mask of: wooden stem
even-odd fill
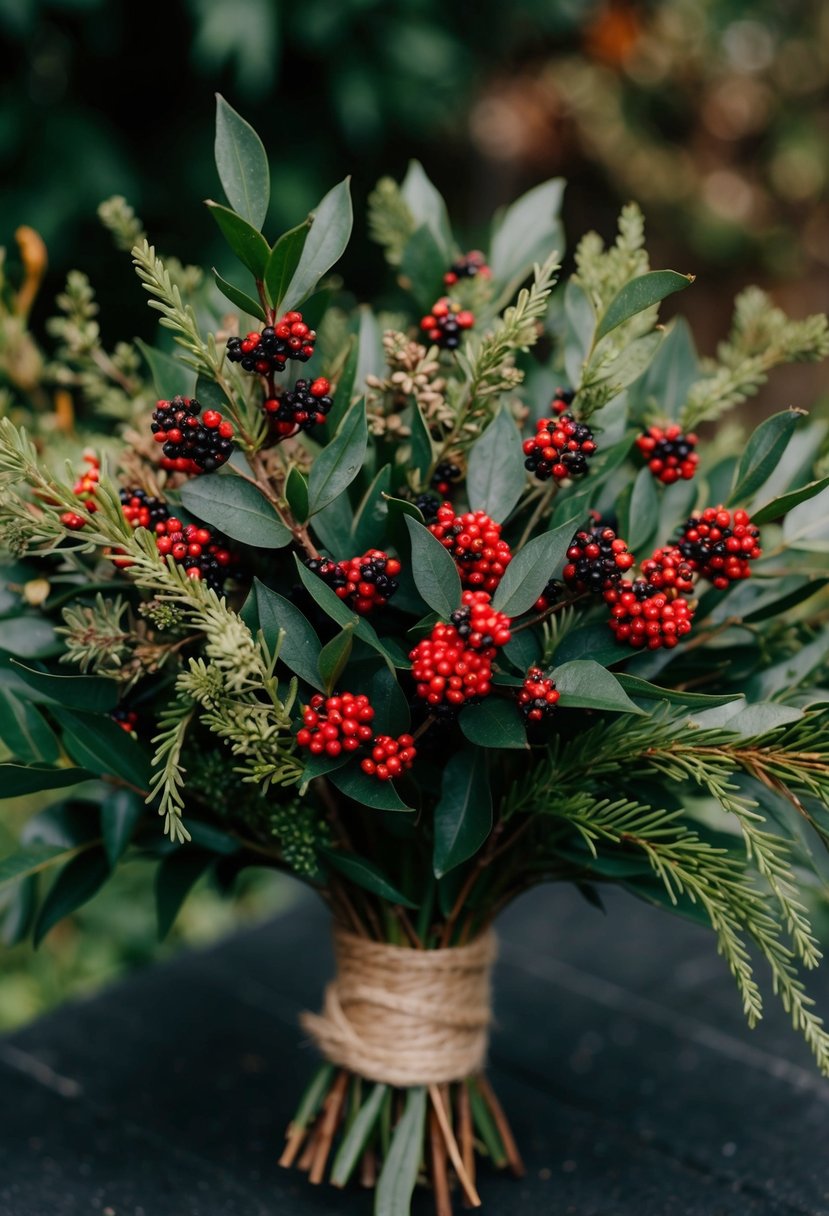
[[[452,1216],[452,1207],[448,1176],[446,1155],[447,1147],[445,1139],[441,1132],[441,1126],[434,1107],[429,1113],[429,1130],[431,1165],[431,1170],[434,1198],[434,1204],[436,1216]]]
[[[373,1147],[369,1147],[365,1151],[362,1156],[360,1164],[360,1183],[364,1188],[373,1189],[376,1184],[377,1176],[377,1163],[375,1151]]]
[[[457,1122],[461,1154],[464,1165],[471,1180],[475,1185],[475,1165],[474,1138],[470,1099],[466,1081],[460,1081],[457,1085]],[[471,1206],[468,1197],[464,1194],[463,1202],[465,1207]]]
[[[320,1123],[319,1136],[310,1169],[309,1180],[312,1184],[316,1185],[322,1182],[327,1161],[330,1153],[333,1140],[342,1112],[349,1081],[349,1074],[344,1068],[339,1073],[326,1099]]]
[[[506,1116],[488,1080],[484,1074],[480,1074],[477,1079],[478,1088],[481,1095],[489,1109],[497,1128],[506,1153],[509,1166],[516,1177],[523,1177],[526,1171]]]
[[[278,1161],[279,1166],[285,1168],[290,1168],[293,1164],[309,1130],[306,1126],[297,1126],[289,1129],[287,1136],[286,1145],[284,1150]]]
[[[449,1118],[440,1089],[435,1083],[428,1086],[432,1106],[443,1136],[449,1156],[462,1188],[472,1207],[481,1207],[481,1201],[474,1184],[465,1167]]]

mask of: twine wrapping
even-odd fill
[[[354,935],[335,923],[334,944],[337,969],[335,979],[327,986],[322,1014],[302,1013],[301,1024],[327,1060],[370,1080],[401,1087],[427,1085],[463,1079],[480,1071],[485,1061],[491,1017],[491,967],[496,955],[496,939],[491,930],[467,945],[434,950],[420,950],[371,941]]]

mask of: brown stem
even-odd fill
[[[586,598],[586,593],[581,593],[551,606],[538,615],[511,628],[511,633],[514,634],[523,630],[531,627],[543,621],[557,612],[574,604],[580,600]]]
[[[461,1153],[464,1165],[473,1184],[475,1184],[475,1163],[474,1138],[470,1099],[466,1081],[460,1081],[457,1086],[457,1122]],[[471,1206],[468,1197],[464,1194],[464,1207]]]
[[[300,1171],[307,1172],[311,1167],[315,1154],[320,1132],[320,1120],[317,1119],[312,1128],[304,1149],[296,1166]]]
[[[373,1147],[368,1147],[363,1154],[360,1163],[360,1185],[368,1189],[373,1189],[376,1184],[377,1174],[377,1163],[375,1151]]]
[[[508,1121],[499,1101],[486,1076],[482,1072],[477,1079],[478,1089],[491,1114],[494,1121],[506,1153],[509,1166],[516,1177],[523,1177],[526,1171],[524,1164],[519,1152]]]
[[[349,1074],[344,1068],[339,1073],[326,1099],[320,1123],[319,1137],[309,1172],[309,1181],[316,1186],[322,1182],[326,1165],[331,1149],[335,1133],[341,1117],[349,1081]]]
[[[290,1168],[293,1164],[309,1130],[306,1126],[298,1126],[296,1127],[289,1127],[285,1147],[278,1161],[279,1166],[285,1168]]]
[[[481,1207],[481,1201],[474,1184],[465,1167],[449,1118],[441,1089],[437,1084],[430,1084],[428,1088],[433,1110],[439,1124],[449,1156],[462,1188],[472,1207]]]
[[[435,715],[430,714],[416,730],[412,737],[413,741],[415,741],[421,737],[437,720]]]
[[[429,1113],[429,1132],[431,1167],[431,1171],[434,1199],[435,1216],[452,1216],[452,1207],[447,1167],[446,1144],[441,1132],[441,1128],[435,1110],[431,1109]]]
[[[416,949],[423,949],[424,945],[417,933],[405,909],[398,905],[393,905],[392,912],[397,918],[402,928],[412,947]]]

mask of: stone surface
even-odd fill
[[[572,889],[547,889],[529,896],[502,919],[491,1074],[526,1157],[529,1175],[521,1183],[483,1169],[480,1181],[486,1212],[515,1216],[823,1216],[829,1213],[829,1089],[772,997],[761,1028],[747,1031],[730,977],[705,931],[617,894],[609,897],[605,917],[590,909]],[[314,1059],[295,1022],[300,1008],[318,1006],[330,963],[325,911],[304,900],[277,920],[213,947],[137,973],[94,999],[70,1004],[0,1043],[0,1216],[282,1216],[370,1216],[371,1198],[356,1188],[338,1192],[276,1167],[282,1134]],[[829,1003],[829,981],[819,974],[810,983],[820,1005]],[[431,1211],[422,1194],[415,1212]]]

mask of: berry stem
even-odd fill
[[[562,600],[548,608],[538,615],[511,627],[511,632],[514,636],[518,632],[536,625],[540,623],[557,612],[578,602],[586,597],[588,593],[583,592],[575,596]]]
[[[517,546],[518,549],[522,548],[528,541],[534,529],[557,492],[558,486],[556,482],[551,481],[542,494],[522,534]]]
[[[313,559],[320,559],[320,554],[310,537],[307,526],[298,523],[272,486],[259,453],[249,456],[249,462],[254,475],[253,479],[245,477],[263,493],[282,521],[291,531],[297,544]],[[247,476],[243,472],[240,476]]]
[[[412,735],[413,741],[416,741],[435,723],[436,719],[435,715],[430,714]]]

